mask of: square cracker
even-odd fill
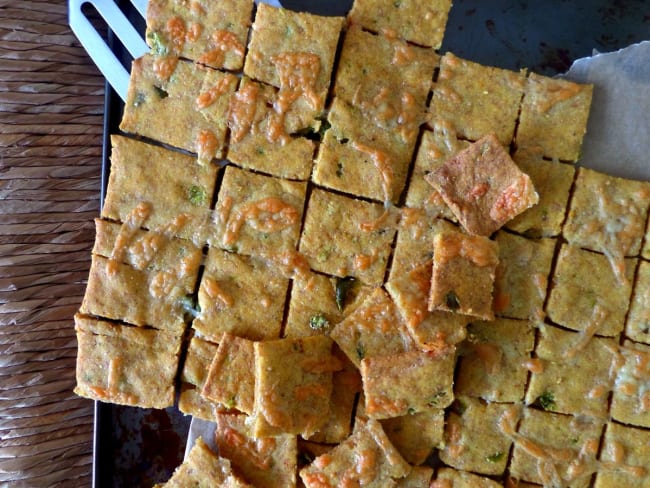
[[[539,196],[539,202],[533,206],[506,223],[505,227],[516,232],[532,237],[550,237],[559,235],[567,212],[570,192],[576,170],[573,165],[543,159],[542,154],[534,150],[518,149],[512,158],[522,171],[529,175]]]
[[[334,372],[332,377],[333,387],[332,394],[330,398],[330,410],[327,422],[314,435],[309,438],[310,441],[334,444],[342,442],[349,436],[357,394],[361,391],[361,380],[358,369],[336,346],[333,350],[334,356],[340,360],[343,366],[341,370]]]
[[[466,397],[456,398],[460,408],[457,412],[450,412],[446,421],[444,446],[440,452],[440,459],[445,463],[455,468],[487,475],[501,475],[505,471],[512,442],[499,428],[499,420],[509,407],[508,405],[493,403],[484,403],[477,399]]]
[[[549,318],[556,323],[574,330],[583,331],[595,327],[595,333],[607,336],[615,336],[623,330],[625,317],[629,306],[632,288],[631,283],[636,265],[636,259],[629,258],[625,259],[625,283],[620,283],[613,271],[606,256],[581,249],[565,243],[560,249],[559,255],[552,280],[552,287],[546,308]]]
[[[448,15],[452,2],[448,0],[437,0],[426,2],[422,2],[415,0],[355,0],[349,18],[353,24],[358,24],[367,29],[384,34],[388,37],[399,37],[416,44],[436,49],[440,48],[444,34]]]
[[[482,477],[475,474],[446,467],[443,467],[438,470],[437,475],[430,485],[430,488],[447,488],[451,486],[453,488],[501,488],[501,484],[489,478]]]
[[[302,338],[277,340],[258,342],[254,344],[255,358],[254,427],[253,436],[258,437],[272,436],[282,433],[300,434],[304,437],[308,437],[315,433],[328,421],[332,388],[332,373],[341,369],[342,364],[332,353],[332,340],[323,335]]]
[[[399,479],[404,477],[409,473],[411,468],[390,442],[379,423],[374,420],[370,419],[352,435],[329,452],[317,457],[312,463],[300,470],[300,477],[307,488],[316,488],[324,486],[337,486],[344,482],[353,483],[370,488],[388,488],[395,487]]]
[[[425,179],[438,191],[468,233],[488,236],[500,228],[507,222],[538,202],[538,197],[530,177],[521,171],[498,141],[494,134],[488,134],[466,148],[427,175]]]
[[[297,439],[295,435],[285,434],[272,437],[255,438],[252,434],[251,427],[247,424],[245,415],[228,414],[217,414],[217,425],[215,433],[215,438],[219,453],[225,458],[229,459],[234,470],[241,474],[244,479],[259,488],[272,488],[280,486],[295,486],[296,480],[297,458]]]
[[[174,405],[175,388],[174,383],[178,365],[182,337],[161,331],[120,325],[76,314],[75,319],[75,328],[78,344],[75,393],[84,397],[102,401],[145,408],[165,408]]]
[[[155,485],[155,488],[182,488],[190,486],[218,486],[222,488],[253,488],[232,473],[230,461],[213,453],[202,438],[198,438],[185,460],[175,471],[170,479],[166,482],[161,484]]]
[[[369,417],[379,419],[396,417],[429,410],[433,408],[446,408],[453,400],[453,379],[455,360],[454,347],[443,352],[411,351],[390,355],[371,356],[363,359],[360,368],[365,399],[365,412]]]
[[[455,390],[458,394],[474,397],[478,397],[490,402],[519,402],[523,401],[528,374],[527,366],[530,361],[535,342],[535,331],[531,322],[511,319],[498,318],[491,322],[474,322],[468,326],[468,339],[460,348],[460,355]]]
[[[171,268],[178,265],[179,261],[186,270],[186,275],[196,276],[202,257],[202,249],[189,240],[175,238],[164,232],[147,231],[139,229],[132,229],[127,225],[100,219],[95,219],[95,240],[92,252],[95,255],[107,258],[112,258],[137,269],[145,269],[159,271]]]
[[[610,376],[611,365],[614,360],[617,343],[614,339],[608,338],[593,337],[585,344],[583,335],[547,325],[541,328],[539,341],[535,351],[543,367],[532,372],[525,400],[527,404],[536,404],[547,410],[567,414],[592,416],[598,418],[605,417],[608,409],[608,395],[613,385]]]
[[[627,340],[619,352],[616,375],[610,409],[610,414],[613,419],[626,424],[650,428],[650,346],[642,344],[637,344]]]
[[[573,245],[607,254],[619,259],[625,256],[637,256],[640,252],[645,230],[645,225],[650,205],[650,182],[629,180],[608,175],[585,168],[579,168],[568,215],[563,231],[565,238]]]
[[[607,425],[600,459],[606,469],[602,469],[596,474],[595,488],[617,488],[623,486],[627,488],[646,488],[650,482],[650,473],[648,469],[650,462],[650,431],[622,425],[612,422]]]
[[[335,326],[330,335],[351,361],[358,367],[364,358],[380,355],[391,355],[413,349],[412,340],[398,315],[393,302],[382,288],[377,288],[366,297],[353,312]]]
[[[430,295],[428,307],[431,311],[440,310],[468,315],[488,320],[493,319],[492,296],[495,277],[495,272],[498,262],[498,244],[484,236],[471,236],[455,231],[444,231],[434,236],[433,249],[434,253]]]
[[[306,193],[306,183],[290,181],[254,173],[231,166],[227,166],[217,200],[212,230],[212,236],[210,244],[228,250],[247,255],[261,256],[276,255],[294,251],[298,242]]]
[[[217,68],[237,70],[242,68],[254,2],[250,0],[222,0],[210,3],[206,10],[197,0],[192,2],[173,0],[152,0],[148,2],[146,17],[147,23],[146,40],[153,54],[160,56],[176,55]]]
[[[357,280],[352,281],[324,275],[310,271],[297,275],[292,282],[289,310],[284,331],[285,337],[297,337],[321,334],[329,334],[333,327],[353,311],[370,292],[371,288],[363,285]],[[343,290],[349,285],[349,289],[343,294]]]
[[[218,349],[218,344],[193,336],[186,350],[185,360],[180,378],[181,382],[181,391],[179,399],[179,410],[187,415],[191,415],[206,420],[214,422],[216,418],[216,411],[227,407],[202,396],[201,392],[207,379],[210,365]]]
[[[252,340],[274,339],[279,337],[284,311],[284,306],[289,280],[281,275],[269,262],[253,257],[244,256],[210,247],[198,294],[199,312],[193,323],[193,328],[201,335],[217,343],[224,332]]]
[[[293,126],[289,115],[281,122],[273,107],[279,100],[276,88],[256,82],[244,77],[231,101],[230,108],[230,138],[227,156],[228,160],[242,167],[270,174],[282,178],[304,180],[308,179],[311,173],[315,143],[304,137],[299,137],[301,126]],[[276,140],[283,137],[281,143]],[[285,137],[290,134],[294,136]]]
[[[521,319],[539,320],[542,313],[556,243],[556,239],[546,238],[535,240],[529,239],[502,231],[498,231],[495,240],[498,245],[499,263],[496,268],[495,291],[495,311],[497,315]]]
[[[167,271],[153,271],[136,269],[120,262],[116,262],[94,254],[89,274],[87,287],[80,309],[81,313],[120,321],[139,326],[148,326],[171,333],[178,336],[182,335],[186,326],[184,317],[186,312],[184,306],[187,298],[193,291],[198,269],[193,276],[181,277],[171,275],[167,279]],[[160,291],[157,282],[161,278],[168,281],[168,288]]]
[[[424,411],[403,416],[386,419],[380,421],[386,435],[405,460],[413,465],[422,465],[434,449],[442,445],[445,420],[444,410],[431,408]]]
[[[272,7],[263,3],[258,5],[244,66],[244,73],[251,78],[274,86],[287,93],[293,107],[308,107],[303,112],[309,115],[303,119],[303,126],[309,126],[323,110],[330,82],[339,36],[345,20],[341,17],[327,17]]]
[[[395,232],[387,222],[384,224],[380,219],[385,211],[381,205],[354,199],[315,188],[309,199],[299,251],[306,257],[311,269],[340,277],[352,276],[369,285],[380,285],[383,281],[391,246]]]
[[[575,162],[579,157],[582,140],[586,130],[593,89],[593,85],[583,85],[560,79],[542,76],[532,72],[527,80],[516,137],[517,146],[521,148],[539,146],[544,156],[565,161]]]
[[[453,221],[457,220],[454,214],[445,202],[440,193],[429,184],[425,178],[429,173],[445,163],[450,158],[467,147],[470,143],[458,139],[455,130],[450,124],[443,121],[438,121],[433,131],[426,130],[422,132],[421,140],[416,157],[411,178],[408,183],[405,205],[411,208],[420,208],[425,210],[427,214]]]
[[[410,45],[401,40],[372,34],[353,24],[346,33],[343,43],[337,70],[334,92],[335,96],[360,109],[365,116],[367,122],[384,129],[399,132],[404,140],[411,131],[416,133],[425,112],[427,97],[431,87],[434,71],[438,63],[438,56],[433,50]]]
[[[143,202],[147,204],[150,210],[141,227],[192,240],[195,244],[201,246],[205,241],[203,230],[215,189],[218,168],[213,165],[202,166],[189,156],[160,147],[114,134],[111,138],[112,145],[111,168],[106,197],[102,211],[102,217],[116,221],[125,222],[136,207]]]
[[[455,230],[457,227],[445,220],[438,218],[433,218],[426,209],[405,207],[401,209],[401,214],[397,229],[397,237],[388,280],[391,281],[402,277],[423,264],[431,261],[433,253],[431,244],[435,235],[443,230]]]
[[[593,471],[587,469],[585,474],[575,470],[583,476],[574,477],[570,475],[572,463],[585,456],[592,459],[596,456],[603,426],[599,421],[585,417],[576,417],[563,415],[526,408],[515,438],[513,454],[510,464],[510,475],[517,479],[542,484],[546,481],[539,475],[541,473],[555,472],[560,479],[552,479],[551,483],[567,485],[573,488],[587,488]],[[552,455],[534,456],[534,454],[541,453],[556,453],[555,460]]]
[[[200,162],[207,165],[212,159],[222,157],[225,144],[229,103],[238,83],[237,76],[210,69],[187,61],[167,57],[163,58],[146,55],[133,61],[129,86],[123,117],[119,128],[126,132],[146,137],[197,154]],[[161,63],[168,63],[167,68],[160,68]]]
[[[632,299],[627,318],[625,332],[628,337],[632,340],[650,345],[650,262],[644,260],[640,260],[637,272]]]
[[[254,401],[254,374],[250,367],[254,362],[254,347],[252,341],[226,333],[220,338],[219,345],[209,364],[209,370],[203,383],[201,395],[212,402],[219,403],[228,408],[233,408],[248,414],[252,414]]]
[[[450,312],[437,310],[432,312],[428,311],[428,300],[431,287],[432,264],[430,260],[398,278],[387,282],[385,286],[411,335],[420,348],[427,350],[440,350],[460,342],[466,338],[466,326],[470,319],[466,316]]]
[[[417,133],[416,126],[404,137],[397,131],[380,127],[369,123],[363,111],[336,96],[333,102],[327,118],[332,127],[326,132],[316,159],[312,179],[317,184],[355,195],[382,201],[398,202],[406,181],[409,165],[415,148]]]
[[[475,141],[490,133],[494,133],[501,145],[508,146],[512,140],[526,81],[525,72],[517,72],[481,65],[458,57],[448,51],[441,59],[439,75],[433,89],[433,95],[429,109],[432,121],[442,120],[450,122],[461,138]]]

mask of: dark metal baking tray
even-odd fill
[[[451,11],[441,52],[451,51],[461,57],[484,64],[515,70],[525,68],[541,74],[552,75],[566,71],[575,59],[591,55],[594,49],[603,52],[613,51],[633,43],[650,38],[650,3],[644,0],[555,0],[540,2],[517,0],[455,0]],[[146,410],[95,402],[94,488],[151,486],[168,478],[182,459],[190,419],[173,408],[162,410]],[[118,132],[124,104],[108,83],[106,87],[101,198],[103,203],[110,168],[110,135]],[[351,2],[347,0],[286,0],[281,3],[287,8],[325,13],[344,14]],[[117,1],[120,7],[140,32],[144,32],[144,22],[128,1]],[[112,50],[128,69],[131,58],[109,30],[107,40]]]

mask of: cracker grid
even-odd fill
[[[381,191],[376,189],[371,192],[351,186],[341,188],[325,183],[312,175],[310,180],[312,159],[317,159],[328,143],[341,143],[333,138],[335,128],[326,130],[324,139],[307,142],[307,138],[299,137],[291,140],[303,144],[304,154],[301,163],[287,170],[275,161],[267,166],[248,161],[254,159],[246,157],[246,151],[242,150],[240,155],[235,156],[236,145],[232,141],[232,131],[228,129],[224,130],[222,151],[226,155],[231,155],[237,160],[228,171],[235,171],[256,181],[257,177],[270,178],[280,181],[301,180],[306,188],[304,201],[299,222],[299,238],[287,245],[285,251],[290,253],[302,249],[308,229],[303,228],[311,199],[320,194],[333,199],[344,198],[355,202],[372,205],[385,199]],[[559,335],[569,334],[573,337],[583,337],[578,334],[564,330],[567,325],[559,322],[554,312],[554,304],[551,298],[554,290],[558,289],[558,284],[553,282],[560,271],[559,257],[562,250],[576,241],[574,234],[568,233],[566,217],[575,205],[581,205],[577,198],[575,185],[570,185],[561,196],[553,200],[554,210],[554,221],[549,224],[538,214],[523,215],[521,219],[508,225],[508,231],[501,231],[514,238],[537,242],[539,236],[551,236],[561,244],[555,246],[547,286],[541,286],[544,292],[535,305],[535,309],[528,318],[516,313],[497,314],[499,320],[507,320],[503,316],[531,320],[527,323]],[[435,166],[436,161],[447,156],[435,147],[436,143],[444,148],[445,144],[452,140],[455,149],[481,137],[470,134],[457,135],[449,121],[442,119],[418,124],[412,150],[405,159],[404,184],[395,194],[394,201],[399,208],[410,208],[429,217],[434,215],[446,218],[445,225],[450,225],[451,216],[444,211],[444,207],[435,207],[426,200],[432,196],[426,194],[427,188],[421,185],[421,181],[426,171]],[[513,113],[517,114],[513,124],[512,132],[504,129],[503,134],[513,134],[509,138],[504,136],[500,141],[517,162],[517,156],[526,151],[538,151],[530,134],[535,132],[535,118],[530,116],[532,99],[538,94],[530,89],[531,85],[536,91],[539,86],[554,82],[535,74],[525,74],[526,86],[513,106]],[[645,220],[638,225],[646,229],[643,236],[643,230],[637,238],[638,243],[629,254],[625,253],[635,263],[631,266],[638,271],[628,274],[631,298],[627,302],[636,303],[643,301],[638,298],[647,288],[645,276],[650,265],[650,222],[647,216],[649,204],[642,210]],[[502,398],[493,396],[492,403],[506,409],[511,406],[520,405],[522,400],[511,400],[519,396],[525,399],[524,416],[550,415],[558,409],[550,406],[555,402],[557,407],[558,399],[547,396],[545,400],[539,400],[545,392],[536,391],[536,381],[530,381],[537,373],[529,372],[525,375],[527,379],[522,393]],[[537,154],[537,159],[529,164],[534,165],[538,162],[540,167],[556,167],[561,174],[571,175],[572,182],[574,170],[572,165],[578,157],[577,146],[582,136],[572,133],[565,145],[558,148],[544,143],[542,152]],[[629,338],[640,342],[649,343],[646,336],[638,332],[638,326],[634,325],[639,316],[643,317],[643,304],[634,306],[630,312],[628,303],[622,313],[624,317],[623,323],[605,333],[596,330],[596,341],[614,344],[614,350],[630,344]],[[289,327],[292,318],[291,311],[292,290],[300,290],[302,275],[295,275],[300,266],[295,264],[290,266],[287,276],[283,278],[287,284],[286,293],[280,293],[283,305],[279,326],[272,336],[289,335],[297,337],[314,333],[314,328]],[[336,89],[331,87],[322,94],[323,104],[318,110],[305,111],[303,106],[293,114],[287,114],[288,125],[295,130],[299,127],[312,129],[310,136],[315,138],[314,131],[318,131],[321,121],[313,115],[320,116],[320,110],[328,111],[332,104],[331,96],[336,95]],[[212,162],[207,168],[214,173],[211,177],[212,185],[204,194],[198,189],[195,198],[206,201],[205,212],[200,218],[211,218],[210,208],[218,212],[220,206],[225,202],[219,196],[224,188],[224,171],[218,171]],[[399,232],[395,238],[388,239],[386,246],[391,252],[385,256],[385,267],[380,278],[373,279],[359,278],[365,284],[380,285],[395,273],[395,278],[404,275],[403,260],[397,260],[395,248],[401,246]],[[537,361],[543,356],[539,330],[534,330],[534,343],[525,349],[523,356],[527,358],[527,369],[534,369],[540,367]],[[521,458],[519,451],[513,456],[516,447],[503,454],[506,460],[499,459],[499,463],[505,465],[504,480],[523,471],[519,465]],[[622,418],[610,419],[601,442],[607,443],[610,430],[633,428],[644,435],[648,434],[648,425],[623,426]],[[574,121],[577,133],[583,130],[584,121],[579,122],[588,104],[584,98],[589,98],[588,89],[576,91],[580,99],[575,106],[577,113]],[[326,281],[344,278],[348,272],[312,265],[310,272]],[[428,110],[433,111],[434,104],[429,102],[443,83],[439,74],[437,80],[427,92],[424,105]],[[199,278],[190,294],[196,297],[200,292],[201,287],[205,288],[209,275],[208,268],[198,273]],[[614,266],[615,262],[603,252],[608,250],[598,249],[587,251],[579,248],[578,253],[589,253],[608,265]],[[224,247],[208,237],[199,236],[199,246],[207,242],[204,259],[218,247]],[[114,212],[109,209],[102,215],[106,219],[122,222],[126,221],[126,212]],[[567,422],[575,421],[574,415],[586,413],[570,410],[563,413],[553,413]],[[277,89],[265,84],[275,81],[259,75],[257,82],[262,82],[261,87],[277,96]],[[553,104],[561,104],[570,99],[574,89],[570,87],[561,92],[562,96]],[[109,201],[123,195],[123,188],[113,185],[109,190]],[[193,319],[186,315],[179,337],[183,336],[182,330],[187,329],[197,333],[197,329],[192,327]],[[602,395],[606,411],[605,415],[610,415],[610,390],[606,390]],[[450,468],[437,469],[439,477],[456,476]],[[596,486],[610,487],[606,476],[597,476]],[[463,388],[462,393],[479,397],[482,395],[469,388]],[[370,34],[377,37],[390,36],[390,32],[377,30],[380,34]],[[242,254],[258,255],[256,248],[250,248]],[[181,232],[180,238],[193,239],[197,236]],[[464,344],[470,349],[477,349],[476,344],[471,343],[471,338]],[[335,87],[334,73],[331,73],[329,86]],[[483,468],[474,468],[476,474],[496,474],[482,472]],[[517,72],[506,73],[515,77],[525,77]],[[181,395],[187,394],[191,388],[183,387]],[[354,311],[358,305],[354,303],[346,313]],[[186,306],[195,313],[194,302]],[[483,353],[489,357],[494,351],[490,352],[487,347]],[[579,356],[584,351],[578,347],[575,354]],[[477,66],[478,69],[494,70],[494,68]],[[132,188],[126,190],[134,195],[138,192]],[[155,135],[146,134],[154,141],[148,141],[155,143]],[[606,448],[600,454],[601,458],[606,457]],[[430,74],[434,80],[437,68]],[[418,44],[424,44],[414,39],[407,39]],[[251,51],[246,49],[246,62]],[[337,317],[342,316],[340,311],[332,315]],[[516,429],[521,433],[521,425],[517,424]],[[277,264],[270,264],[269,269],[275,266],[277,272]],[[458,59],[451,55],[447,55],[449,59]],[[192,152],[195,147],[185,147]],[[185,383],[190,384],[187,378],[183,377]],[[184,347],[188,347],[186,336]],[[265,140],[266,136],[262,134],[261,140]],[[165,149],[169,154],[174,150]],[[453,392],[459,397],[461,392]],[[179,370],[178,375],[186,374]],[[226,66],[227,69],[239,69]],[[288,270],[282,269],[282,275]],[[193,340],[199,340],[200,334]],[[217,341],[216,335],[211,340]],[[551,111],[552,108],[541,107]],[[153,175],[154,179],[161,175]],[[248,74],[256,73],[249,70]],[[530,219],[525,222],[523,217]],[[617,286],[614,282],[610,286]],[[308,316],[313,317],[311,311]],[[245,47],[250,48],[250,43]],[[481,327],[473,327],[477,330]],[[576,245],[582,244],[577,241]],[[539,306],[540,300],[543,305]],[[601,411],[598,416],[603,415]]]

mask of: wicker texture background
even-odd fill
[[[99,214],[99,200],[104,84],[103,79],[71,32],[67,21],[67,7],[64,1],[0,1],[0,486],[90,486],[92,465],[92,403],[73,395],[76,346],[72,317],[82,298],[90,262],[90,251],[94,237],[93,218]]]

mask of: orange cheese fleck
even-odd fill
[[[249,203],[236,210],[229,220],[223,240],[225,245],[230,245],[235,242],[244,223],[246,223],[259,232],[270,233],[279,232],[296,224],[299,219],[299,211],[293,206],[276,197],[269,197]]]
[[[207,277],[202,280],[207,294],[211,299],[216,299],[219,305],[219,308],[227,308],[231,307],[234,303],[233,297],[226,292],[218,283],[216,280]]]
[[[206,108],[213,104],[219,97],[226,93],[228,89],[231,82],[230,78],[224,77],[217,82],[217,84],[207,90],[199,95],[196,100],[196,105],[197,109],[201,110]]]
[[[196,150],[199,163],[206,164],[216,157],[219,143],[215,133],[207,129],[203,129],[198,134],[196,140]]]

